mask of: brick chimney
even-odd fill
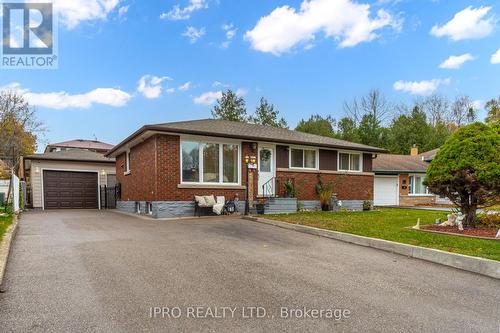
[[[413,156],[417,156],[418,154],[418,146],[415,144],[414,144],[411,149],[410,151],[410,155]]]

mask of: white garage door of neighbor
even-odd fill
[[[374,179],[374,205],[381,206],[398,205],[398,197],[399,199],[398,190],[398,177],[377,177],[377,175]]]

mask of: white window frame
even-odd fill
[[[130,149],[128,149],[125,153],[125,169],[124,174],[129,174],[131,172],[130,163],[131,162],[130,157]]]
[[[344,151],[337,151],[337,169],[338,171],[355,173],[359,173],[363,171],[363,152],[355,151],[348,151],[342,150]],[[349,166],[348,168],[350,169],[351,163],[351,155],[359,155],[359,164],[360,168],[359,170],[347,170],[341,169],[340,158],[340,154],[348,154],[349,156]]]
[[[290,169],[303,170],[319,170],[319,150],[318,148],[302,146],[289,146],[289,167]],[[305,163],[305,155],[304,151],[307,150],[314,151],[315,153],[315,168],[300,167],[296,167],[292,166],[292,156],[291,158],[292,153],[292,149],[301,150],[302,150],[303,160],[303,166]]]
[[[180,180],[181,184],[192,185],[214,185],[219,186],[221,185],[226,186],[241,185],[241,163],[242,147],[241,142],[227,141],[222,141],[209,139],[195,138],[186,137],[180,140]],[[199,177],[200,181],[196,182],[183,181],[182,176],[182,166],[183,164],[182,147],[183,142],[198,142],[199,146]],[[203,182],[203,150],[202,148],[203,144],[219,144],[219,182]],[[231,183],[223,182],[223,145],[236,145],[238,148],[237,173],[238,172],[237,178],[237,182]]]
[[[417,174],[409,174],[408,177],[408,195],[411,196],[426,196],[433,195],[429,192],[428,187],[422,184],[425,188],[425,193],[414,193],[415,186],[414,184],[415,176],[422,177],[422,182],[425,177],[425,174],[421,174],[415,173]],[[413,178],[413,186],[412,183],[412,176]]]

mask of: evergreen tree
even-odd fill
[[[212,113],[213,118],[239,122],[247,122],[248,119],[245,100],[240,96],[236,95],[232,90],[228,90],[222,93],[222,97],[217,100],[217,105],[213,106]]]
[[[269,103],[264,97],[261,96],[260,103],[256,109],[255,114],[249,118],[254,123],[265,125],[281,128],[288,128],[286,120],[282,117],[278,119],[279,115],[279,111],[274,109],[274,105]]]
[[[298,124],[295,129],[297,131],[313,134],[329,137],[335,137],[334,126],[335,120],[329,116],[323,117],[318,114],[310,116],[309,120],[303,120],[305,119],[300,120]]]

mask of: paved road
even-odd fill
[[[112,212],[82,211],[55,211],[23,214],[8,267],[4,288],[6,292],[0,295],[0,331],[48,331],[55,332],[100,331],[124,332],[151,331],[253,331],[268,332],[277,331],[316,332],[327,331],[350,332],[498,332],[500,323],[500,282],[493,279],[385,252],[238,219],[211,219],[172,221],[156,221],[127,216]],[[281,306],[290,309],[339,309],[343,311],[323,311],[323,317],[336,316],[341,319],[281,319]],[[178,315],[174,307],[181,309],[180,318],[150,317],[150,307],[168,307],[171,315]],[[267,312],[264,318],[243,318],[243,310],[250,317],[250,306],[260,306]],[[234,315],[227,308],[225,318],[210,318],[210,314],[222,316],[223,307],[236,308]],[[201,313],[196,313],[193,306],[203,306]],[[204,319],[185,318],[189,316],[209,316]]]

